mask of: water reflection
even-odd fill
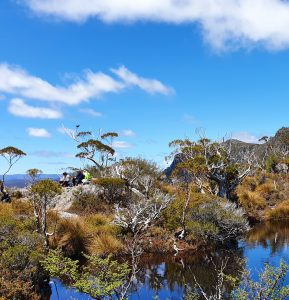
[[[226,260],[227,264],[224,270],[225,274],[237,277],[239,276],[240,272],[245,266],[243,258],[243,248],[236,248],[228,250],[226,249],[216,249],[211,252],[204,252],[192,255],[189,254],[175,257],[173,256],[147,256],[142,259],[141,264],[142,273],[138,277],[140,284],[139,291],[150,289],[153,294],[158,296],[164,293],[167,298],[171,299],[173,293],[179,290],[177,299],[181,299],[186,290],[192,290],[195,285],[195,278],[205,291],[209,294],[213,293],[216,279],[217,271]],[[229,292],[231,291],[231,287],[228,283],[225,289]]]
[[[285,220],[283,221],[276,221],[266,222],[256,225],[249,233],[246,241],[249,246],[261,246],[265,248],[270,248],[272,256],[279,251],[287,247],[289,240],[289,220]]]
[[[228,261],[224,273],[238,278],[241,270],[246,267],[254,271],[253,278],[257,276],[265,261],[273,265],[278,265],[281,258],[289,263],[289,254],[287,250],[289,239],[289,221],[269,222],[257,225],[250,231],[246,239],[235,245],[231,245],[230,249],[214,248],[199,251],[198,253],[184,254],[176,256],[156,255],[147,255],[142,258],[140,266],[140,271],[137,277],[137,284],[131,291],[129,299],[152,299],[157,296],[157,299],[181,299],[193,289],[195,284],[194,276],[206,293],[210,294],[214,292],[214,287],[216,283],[216,271],[226,259]],[[67,297],[62,299],[71,299],[70,295],[75,299],[87,300],[92,299],[87,296],[59,285],[60,292]],[[232,288],[228,283],[225,287],[228,294]],[[55,293],[52,293],[51,300],[57,300]],[[285,282],[289,283],[289,277]]]

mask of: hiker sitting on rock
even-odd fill
[[[61,186],[66,187],[68,187],[70,182],[70,177],[68,173],[66,172],[65,172],[61,175],[63,175],[60,180],[59,182]]]
[[[74,186],[78,186],[76,185],[82,184],[83,179],[85,178],[84,174],[82,170],[79,170],[76,175],[74,179],[75,179],[74,182]]]
[[[84,179],[82,181],[83,184],[87,184],[90,183],[91,179],[92,179],[92,175],[86,170],[85,169],[83,173],[84,175]]]

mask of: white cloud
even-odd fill
[[[51,135],[46,129],[40,128],[27,128],[27,131],[30,136],[43,138],[47,138],[51,137]]]
[[[245,131],[240,131],[242,132],[237,132],[232,134],[232,139],[234,139],[242,141],[248,143],[261,143],[258,141],[259,139],[260,138],[250,133]]]
[[[135,137],[136,135],[136,134],[133,130],[127,129],[128,130],[123,130],[122,133],[123,136],[128,137]]]
[[[115,148],[124,149],[128,148],[132,148],[133,146],[133,145],[125,141],[117,141],[113,142],[112,146]]]
[[[106,22],[129,22],[144,21],[163,22],[179,24],[184,23],[196,23],[201,25],[202,31],[205,39],[216,49],[225,49],[228,45],[241,46],[246,46],[254,44],[261,44],[270,49],[281,49],[288,48],[289,44],[289,2],[284,0],[138,0],[136,1],[128,0],[23,0],[33,11],[39,14],[49,15],[62,19],[71,21],[82,22],[90,18],[95,17]]]
[[[89,108],[85,109],[80,109],[80,112],[90,115],[94,117],[101,117],[102,115],[101,113]]]
[[[160,93],[167,94],[167,87],[157,80],[146,79],[139,77],[123,67],[120,68],[114,71],[120,79],[116,79],[101,72],[95,73],[89,70],[85,71],[82,79],[78,79],[73,83],[67,86],[59,86],[53,85],[46,81],[38,77],[30,75],[29,73],[21,68],[2,63],[0,66],[0,92],[13,95],[13,96],[45,101],[63,103],[69,105],[75,105],[86,102],[92,98],[101,96],[106,93],[119,92],[130,86],[136,86],[150,93]],[[134,80],[130,77],[134,76]],[[126,75],[126,77],[121,77]]]
[[[145,91],[152,94],[158,93],[162,94],[167,95],[174,93],[173,89],[169,88],[159,81],[155,79],[149,79],[141,77],[130,71],[126,68],[126,67],[122,66],[120,68],[116,69],[112,69],[112,72],[122,79],[127,86],[136,86]]]
[[[8,110],[10,113],[16,116],[24,117],[29,118],[52,119],[58,119],[62,117],[62,113],[58,111],[53,109],[40,107],[31,106],[26,104],[22,99],[16,98],[12,99],[9,105]]]

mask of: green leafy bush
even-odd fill
[[[126,279],[130,271],[129,266],[125,263],[119,263],[111,258],[110,256],[106,258],[101,258],[97,256],[90,256],[84,255],[87,261],[84,267],[80,267],[79,261],[74,261],[64,256],[58,251],[50,251],[48,255],[42,263],[44,267],[44,269],[48,271],[51,277],[59,278],[78,290],[97,298],[102,297],[110,297],[118,292],[119,289],[126,283]]]

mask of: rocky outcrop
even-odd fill
[[[82,194],[92,194],[96,195],[100,193],[100,191],[98,187],[92,184],[88,184],[86,185],[80,185],[75,187],[71,187],[63,188],[63,192],[59,195],[54,198],[50,202],[50,208],[59,211],[64,211],[69,210],[73,201],[77,195]]]

